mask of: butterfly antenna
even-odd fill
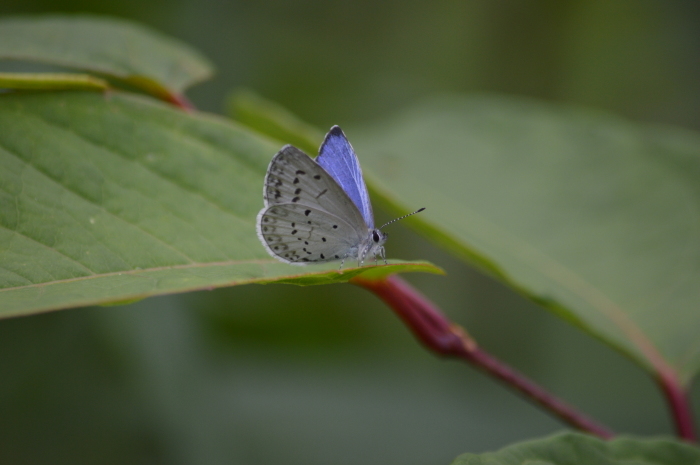
[[[380,230],[389,225],[395,222],[423,211],[425,210],[425,208],[421,208],[413,212],[390,221],[379,228]]]

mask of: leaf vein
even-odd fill
[[[88,198],[76,190],[62,183],[48,173],[21,156],[18,152],[14,152],[4,145],[3,147],[5,151],[21,160],[28,165],[31,166],[50,180],[67,191],[80,198],[112,217],[130,225],[180,255],[191,263],[195,263],[193,259],[164,240],[158,237],[134,223],[108,210],[103,206]],[[95,239],[118,256],[120,255],[114,251],[106,244],[96,238]],[[3,144],[0,140],[0,146]]]
[[[89,276],[85,276],[31,284],[24,286],[18,286],[0,289],[0,293],[14,290],[18,290],[32,288],[39,288],[51,285],[74,282],[90,280],[114,276],[129,275],[136,275],[149,273],[168,270],[182,270],[212,267],[219,267],[235,265],[256,264],[264,265],[280,263],[273,259],[252,259],[250,260],[233,260],[217,262],[195,263],[149,268],[125,270],[99,274],[95,273]],[[261,275],[260,279],[268,279]]]
[[[75,264],[79,266],[88,272],[92,275],[96,273],[85,265],[55,248],[43,243],[42,242],[23,233],[15,230],[9,229],[1,225],[0,224],[0,228],[4,229],[13,233],[18,236],[24,237],[28,240],[52,251],[62,256],[70,261]],[[49,271],[45,270],[47,274],[52,275]]]
[[[33,114],[38,118],[53,127],[66,131],[91,145],[114,154],[124,160],[135,164],[170,185],[191,195],[199,198],[209,205],[238,221],[246,225],[253,225],[254,223],[241,216],[235,211],[230,209],[202,193],[186,186],[145,164],[138,159],[131,158],[120,150],[102,144],[87,135],[77,132],[72,128],[49,119],[42,115]],[[183,221],[188,223],[191,222],[191,218],[183,217],[179,211],[170,208],[153,197],[148,197],[157,202],[167,211]],[[215,248],[220,249],[211,239],[205,236],[199,231],[196,232],[201,240],[205,241]],[[218,150],[213,144],[202,141],[199,138],[189,137],[195,140],[202,142],[213,147]],[[143,192],[139,190],[140,194],[146,196]],[[190,261],[195,262],[191,258],[187,257]],[[226,254],[225,254],[226,258],[232,258]]]

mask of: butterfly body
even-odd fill
[[[340,128],[335,125],[328,134],[321,147],[319,156],[314,160],[300,150],[290,145],[284,147],[272,158],[265,177],[263,194],[265,206],[258,214],[256,224],[258,236],[270,255],[286,264],[302,265],[339,260],[356,259],[361,266],[366,258],[374,258],[378,255],[385,259],[383,244],[388,236],[374,226],[374,220],[367,190],[356,155]]]

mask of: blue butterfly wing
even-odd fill
[[[368,192],[356,154],[340,127],[334,125],[327,135],[320,149],[316,161],[342,188],[357,207],[369,229],[374,229],[374,218]]]

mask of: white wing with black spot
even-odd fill
[[[264,198],[265,206],[258,215],[256,223],[258,235],[270,254],[281,261],[293,264],[304,264],[337,260],[357,256],[358,250],[368,238],[369,229],[356,205],[330,175],[310,157],[295,147],[288,145],[278,152],[269,165],[264,185]]]
[[[358,246],[365,238],[358,235],[356,230],[345,221],[334,215],[305,205],[283,204],[265,208],[258,214],[258,234],[269,253],[284,262],[294,264],[302,264],[332,261],[352,257],[356,257]]]

